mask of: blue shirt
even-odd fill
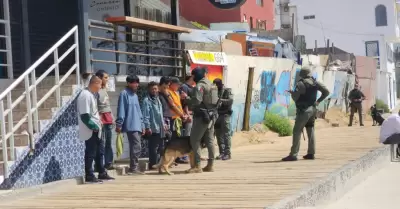
[[[144,129],[143,118],[142,113],[137,94],[130,89],[126,87],[120,94],[118,101],[116,127],[121,129],[122,132],[140,132]]]
[[[149,96],[145,97],[142,104],[143,118],[144,128],[149,129],[154,133],[161,134],[162,137],[164,134],[164,129],[163,124],[164,126],[163,117],[163,108],[158,96],[154,97]]]

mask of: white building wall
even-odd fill
[[[307,48],[313,48],[316,39],[318,47],[325,47],[328,39],[337,47],[350,53],[361,56],[366,56],[366,51],[365,42],[370,41],[378,41],[379,45],[380,63],[382,72],[378,73],[380,79],[377,91],[377,98],[381,99],[388,104],[390,108],[394,108],[396,104],[396,87],[391,84],[395,80],[394,67],[394,63],[387,61],[386,44],[386,40],[395,37],[400,33],[397,24],[397,14],[394,0],[299,0],[290,0],[291,4],[297,7],[297,20],[298,34],[306,37]],[[377,27],[375,24],[375,7],[380,4],[386,6],[387,14],[387,21],[388,25]],[[315,19],[311,19],[305,20],[303,16],[315,15]]]

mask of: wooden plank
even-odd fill
[[[128,26],[137,29],[162,32],[173,33],[190,33],[191,29],[173,25],[143,19],[132,17],[126,16],[122,16],[120,17],[110,17],[106,19],[106,21],[117,25]]]
[[[311,183],[328,175],[333,171],[380,146],[378,143],[379,127],[346,127],[342,128],[330,128],[317,130],[317,159],[313,161],[300,160],[296,162],[280,162],[280,158],[288,154],[291,144],[291,137],[277,138],[273,144],[260,144],[240,147],[233,150],[233,160],[224,162],[220,161],[216,162],[216,172],[212,173],[192,174],[182,174],[184,170],[188,169],[188,165],[180,165],[172,170],[176,175],[172,176],[160,175],[155,172],[151,172],[143,176],[118,176],[115,181],[97,185],[84,185],[69,187],[60,191],[39,194],[33,197],[0,203],[0,208],[21,209],[51,208],[64,209],[89,209],[106,208],[110,209],[135,208],[188,208],[263,208],[297,192]],[[305,154],[307,149],[307,143],[303,143],[301,147],[301,154]]]

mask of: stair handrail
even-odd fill
[[[21,75],[4,91],[0,95],[0,101],[4,99],[7,95],[10,92],[15,88],[17,87],[19,83],[23,81],[23,79],[39,66],[39,64],[40,64],[48,57],[63,43],[73,34],[78,31],[78,26],[75,26],[65,35],[44,54]]]
[[[39,130],[38,107],[46,101],[55,91],[56,93],[57,106],[61,107],[61,96],[60,87],[61,85],[73,71],[76,71],[76,85],[80,85],[79,43],[78,26],[75,26],[70,30],[21,75],[4,91],[0,95],[0,133],[3,153],[4,179],[9,177],[7,141],[10,137],[10,155],[11,161],[15,159],[14,148],[14,134],[22,124],[28,121],[28,133],[30,142],[30,146],[33,151],[34,147],[34,130],[38,132]],[[55,70],[55,84],[38,102],[36,87],[45,77]],[[61,79],[59,73],[59,64],[73,51],[75,51],[75,63]],[[26,102],[27,112],[18,123],[14,125],[12,110],[26,97]],[[39,78],[36,78],[35,69],[48,58],[52,53],[54,57],[54,64],[49,67]],[[24,93],[13,102],[11,93],[24,79],[25,89]],[[58,54],[58,48],[74,34],[74,44],[60,56]],[[7,99],[7,110],[5,110],[3,99]],[[6,119],[6,116],[8,116],[8,129],[7,131],[5,123]]]

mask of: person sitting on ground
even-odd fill
[[[380,133],[379,142],[386,145],[389,144],[400,144],[400,111],[399,113],[390,115],[382,124],[380,131]]]
[[[398,145],[397,150],[397,157],[400,157],[400,111],[399,113],[390,115],[387,119],[383,121],[380,131],[380,133],[379,142],[386,145],[392,144],[396,144]]]

